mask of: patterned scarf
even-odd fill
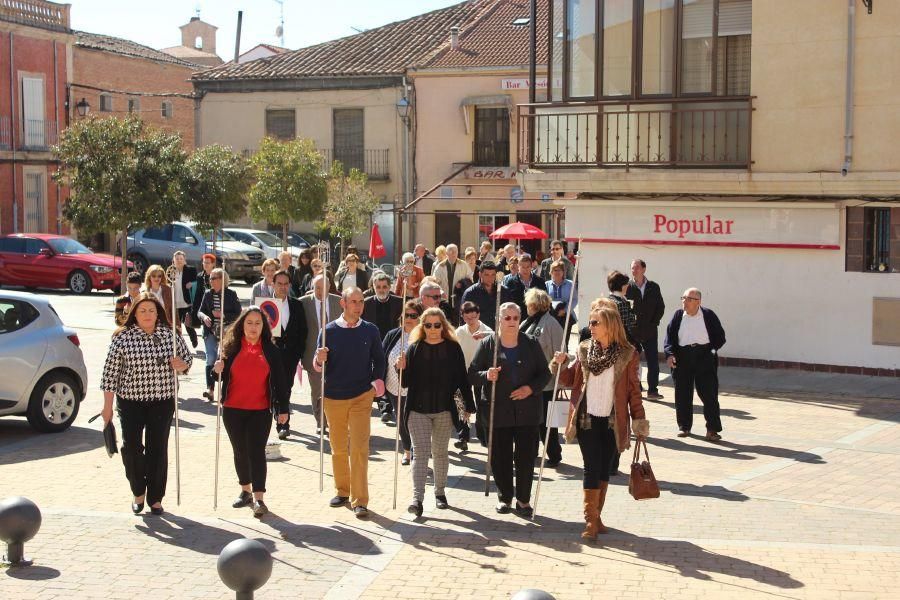
[[[592,339],[587,354],[587,366],[590,373],[596,376],[615,364],[621,353],[622,349],[618,343],[611,343],[605,350],[601,350],[600,344]]]

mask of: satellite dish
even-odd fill
[[[275,36],[279,38],[283,36],[283,28],[280,24],[278,27],[277,25],[275,32]]]

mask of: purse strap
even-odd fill
[[[633,463],[638,463],[640,459],[641,449],[643,444],[644,455],[649,463],[649,454],[646,442],[646,440],[641,438],[637,438],[633,455]]]

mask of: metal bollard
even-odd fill
[[[555,600],[554,596],[544,591],[535,589],[526,589],[518,592],[513,596],[511,600]]]
[[[236,592],[236,600],[253,600],[254,592],[263,586],[271,576],[273,565],[273,560],[267,549],[258,541],[244,538],[232,541],[222,550],[217,561],[217,570],[220,578],[227,587]]]
[[[36,504],[24,497],[10,497],[0,501],[0,540],[7,542],[7,550],[0,563],[4,566],[20,567],[31,566],[33,562],[24,556],[24,543],[32,539],[40,529],[42,521],[41,513]]]

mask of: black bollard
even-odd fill
[[[35,503],[23,497],[10,497],[0,501],[0,540],[7,543],[7,551],[0,564],[7,566],[19,567],[30,566],[34,562],[24,557],[24,543],[32,539],[39,531],[42,521],[41,512]]]
[[[217,563],[218,574],[225,585],[236,592],[236,600],[253,600],[254,592],[263,586],[271,576],[273,565],[273,560],[267,549],[259,541],[243,538],[230,542],[220,553]]]
[[[544,591],[535,589],[526,589],[518,592],[513,596],[511,600],[555,600],[554,596]]]

